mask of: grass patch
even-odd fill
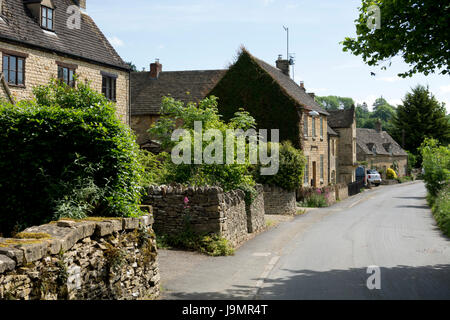
[[[266,220],[266,227],[270,228],[271,227],[275,225],[276,224],[274,220]]]
[[[295,215],[302,215],[306,213],[306,210],[304,209],[300,209],[299,211],[298,209]]]
[[[195,233],[189,229],[188,229],[178,234],[172,235],[156,235],[157,245],[158,249],[183,249],[191,251],[195,251],[212,256],[228,256],[234,254],[234,250],[226,239],[215,234],[205,234],[201,235]]]
[[[450,186],[448,186],[441,190],[436,197],[429,195],[427,196],[427,200],[429,204],[432,209],[433,215],[437,223],[437,224],[444,234],[450,237]]]
[[[328,204],[326,198],[321,194],[313,193],[308,196],[301,202],[300,203],[300,207],[317,208],[324,207],[328,207]]]

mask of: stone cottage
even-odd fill
[[[86,0],[0,0],[0,50],[2,57],[2,67],[0,77],[0,96],[14,103],[19,100],[31,98],[33,87],[47,84],[51,78],[57,78],[69,85],[74,86],[74,74],[81,81],[90,81],[93,88],[102,93],[110,100],[116,102],[117,114],[123,122],[129,124],[130,107],[129,90],[129,79],[130,71],[128,66],[120,57],[99,29],[86,10]]]
[[[338,138],[334,142],[338,144],[334,147],[336,158],[335,157],[336,176],[336,182],[348,184],[356,180],[355,172],[358,165],[357,162],[357,134],[356,123],[355,108],[353,107],[349,109],[337,110],[329,110],[328,125],[338,134]]]
[[[139,145],[146,147],[151,143],[146,132],[152,123],[158,119],[162,95],[170,95],[176,99],[184,101],[197,101],[207,96],[213,95],[219,98],[219,110],[225,120],[232,118],[235,112],[242,108],[248,111],[256,120],[259,129],[279,129],[280,141],[289,140],[297,147],[302,148],[307,160],[305,179],[305,185],[318,187],[328,185],[328,131],[327,118],[329,114],[316,102],[313,95],[306,93],[303,83],[297,84],[289,77],[289,62],[279,57],[275,67],[251,55],[246,49],[242,49],[235,63],[225,70],[162,72],[162,66],[157,62],[150,66],[150,72],[142,72],[132,73],[131,78],[132,101],[131,105],[132,121],[131,125],[138,136]]]
[[[377,169],[386,179],[386,170],[389,168],[394,168],[399,176],[403,176],[407,175],[407,167],[408,155],[401,147],[387,132],[382,130],[381,122],[377,122],[376,129],[357,129],[357,160],[366,162],[368,167],[372,169]]]

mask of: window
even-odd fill
[[[304,178],[304,184],[307,185],[309,184],[309,156],[306,157],[306,162]]]
[[[3,54],[3,72],[5,79],[8,83],[13,85],[24,86],[25,82],[25,58],[12,55]]]
[[[320,178],[322,182],[324,179],[324,155],[320,155]]]
[[[312,119],[312,136],[315,137],[316,135],[315,120],[314,116]]]
[[[305,113],[304,120],[304,136],[307,137],[308,137],[308,117]]]
[[[72,87],[74,87],[75,81],[74,82],[75,68],[64,66],[59,65],[58,68],[58,79],[68,85]]]
[[[50,8],[43,6],[41,6],[41,27],[45,29],[53,31],[54,21],[54,10]]]
[[[108,100],[115,101],[116,101],[116,82],[117,76],[113,75],[111,75],[103,74],[102,81],[102,92]]]
[[[320,136],[323,140],[323,117],[320,117]]]

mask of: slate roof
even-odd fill
[[[170,94],[173,98],[184,102],[201,100],[214,88],[228,70],[206,70],[204,71],[185,71],[161,72],[158,79],[152,79],[149,72],[137,72],[131,74],[131,115],[158,115],[160,110],[161,98]],[[330,115],[317,102],[289,77],[284,74],[278,69],[255,57],[250,54],[256,63],[265,71],[285,90],[287,94],[305,108],[309,110],[314,110],[325,115]],[[188,90],[191,95],[185,95]]]
[[[131,84],[131,115],[159,115],[160,112],[161,100],[163,96],[170,96],[185,103],[192,101],[196,102],[204,98],[214,87],[223,76],[227,70],[205,70],[203,71],[178,71],[160,72],[158,79],[151,78],[150,72],[135,72],[131,73],[130,86]]]
[[[1,16],[4,22],[0,22],[0,40],[10,42],[22,44],[32,47],[70,56],[75,58],[79,58],[109,66],[128,70],[129,68],[120,57],[102,33],[89,15],[85,14],[81,14],[81,29],[68,29],[66,22],[70,15],[66,13],[67,7],[78,2],[71,0],[52,0],[55,8],[54,33],[42,30],[39,23],[32,15],[23,0],[8,0],[3,2],[3,13]]]
[[[354,107],[353,107],[349,109],[337,110],[330,110],[328,111],[330,115],[327,120],[330,127],[335,128],[350,128],[353,123],[355,115],[355,111]]]
[[[302,88],[294,81],[288,76],[284,74],[281,70],[255,57],[250,54],[250,55],[257,63],[260,67],[264,70],[285,90],[287,94],[304,107],[309,110],[314,110],[324,115],[329,115],[329,113],[325,110]]]
[[[327,131],[328,135],[339,136],[339,134],[332,129],[329,124],[326,125],[328,126]]]
[[[387,149],[389,145],[392,146],[392,155],[397,156],[407,156],[407,154],[395,140],[385,131],[377,132],[375,129],[357,128],[357,132],[356,136],[357,140],[357,144],[367,156],[375,154],[369,149],[373,144],[376,148],[376,154],[386,155],[390,155]]]

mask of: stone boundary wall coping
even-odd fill
[[[56,255],[62,251],[66,251],[72,248],[77,242],[93,235],[103,237],[118,232],[137,229],[141,227],[146,227],[152,225],[154,221],[152,210],[150,206],[145,206],[149,214],[136,218],[89,218],[81,220],[62,219],[59,221],[39,226],[27,228],[23,232],[19,233],[19,238],[0,238],[0,274],[13,270],[18,267],[23,266],[41,259],[48,255]]]

